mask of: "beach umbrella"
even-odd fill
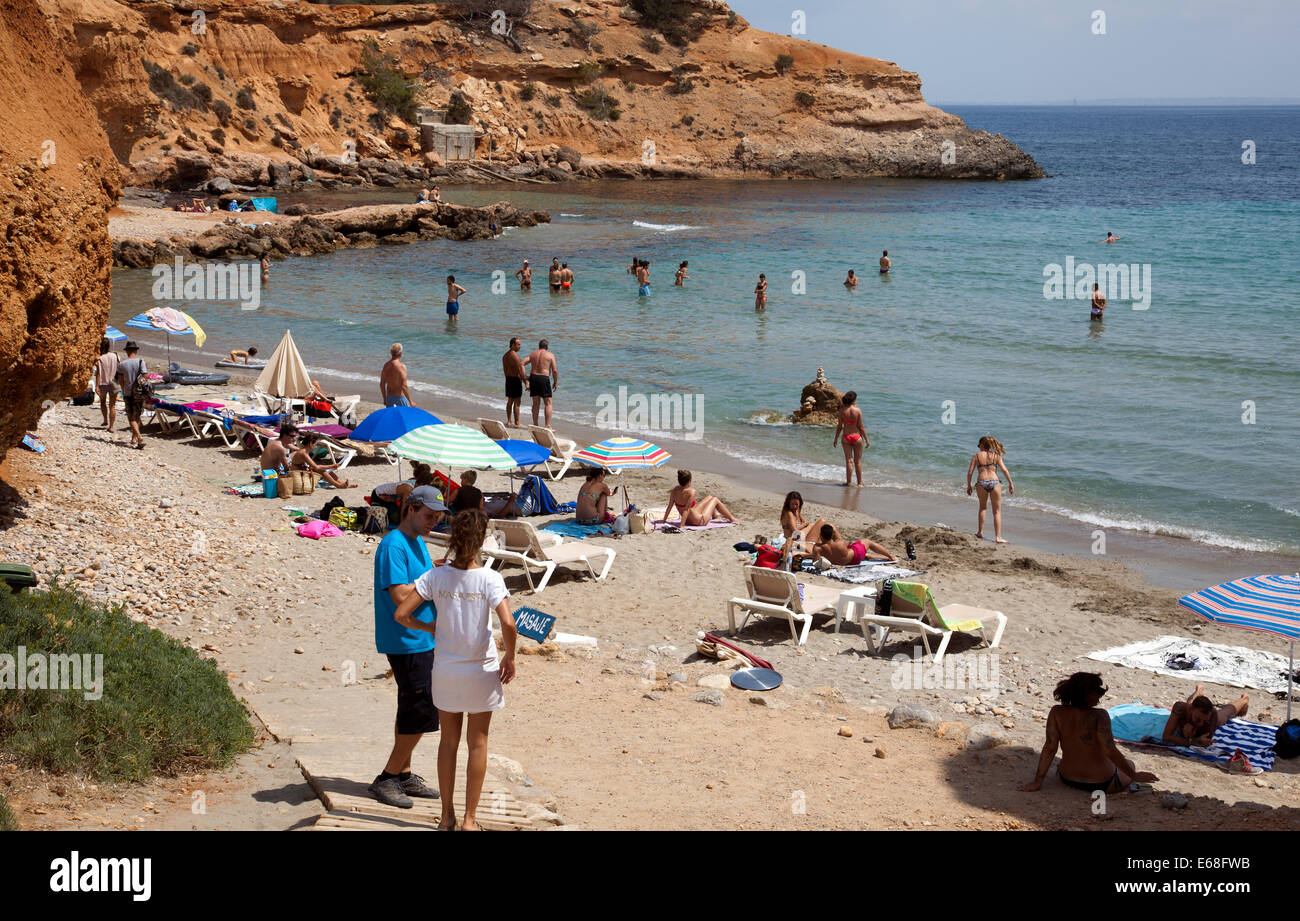
[[[296,399],[308,397],[313,391],[312,381],[305,363],[297,349],[290,331],[286,330],[255,383],[255,388],[274,397]]]
[[[496,444],[503,448],[516,462],[520,468],[530,468],[547,460],[551,453],[549,449],[531,440],[513,439],[496,440]],[[513,472],[509,475],[511,484],[511,490],[513,493]]]
[[[434,465],[480,469],[514,469],[519,464],[508,452],[477,429],[455,424],[429,424],[407,432],[392,443],[389,450],[401,457]]]
[[[1290,644],[1290,660],[1288,668],[1287,719],[1291,719],[1291,696],[1294,668],[1294,643],[1300,636],[1300,573],[1293,576],[1277,575],[1261,575],[1234,580],[1189,594],[1179,599],[1179,604],[1192,610],[1209,621],[1236,628],[1266,633],[1288,640]]]
[[[107,325],[104,335],[110,342],[116,342],[127,339],[127,335],[111,325]]]
[[[167,335],[167,357],[170,366],[170,335],[193,335],[197,346],[201,348],[206,340],[206,333],[189,314],[174,308],[166,307],[157,307],[135,316],[126,322],[126,327],[154,331],[164,331]]]
[[[402,406],[395,406],[377,410],[369,414],[353,431],[350,437],[352,441],[375,442],[393,442],[414,429],[426,426],[441,424],[441,420],[427,411],[416,407]]]
[[[659,467],[671,459],[671,454],[650,442],[623,436],[615,436],[581,450],[573,454],[573,460],[586,465],[600,467],[608,472],[617,473],[627,469]],[[625,497],[631,502],[625,485]]]

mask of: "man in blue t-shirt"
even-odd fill
[[[413,808],[412,796],[437,799],[438,795],[420,776],[411,772],[412,753],[422,734],[439,730],[438,719],[431,695],[431,677],[435,644],[432,627],[437,614],[433,604],[427,601],[416,610],[411,624],[429,624],[427,629],[405,626],[394,618],[398,604],[414,590],[413,582],[433,566],[424,539],[441,520],[446,510],[441,493],[432,487],[422,486],[411,490],[401,508],[401,524],[386,535],[376,550],[374,568],[375,641],[378,652],[387,655],[399,691],[394,745],[384,770],[367,789],[382,803],[401,808]]]

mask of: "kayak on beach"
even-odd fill
[[[231,375],[197,371],[180,367],[177,363],[171,362],[168,373],[164,377],[164,382],[176,384],[209,384],[214,385],[227,383]]]

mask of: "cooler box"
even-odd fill
[[[276,471],[269,469],[264,469],[262,472],[264,491],[264,497],[273,499],[278,497],[278,475]]]

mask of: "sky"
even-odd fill
[[[806,39],[867,56],[882,58],[921,75],[925,98],[932,103],[1029,103],[1166,98],[1251,97],[1300,99],[1300,0],[1126,0],[828,0],[728,0],[732,8],[758,29],[790,35],[796,9],[806,14]]]

